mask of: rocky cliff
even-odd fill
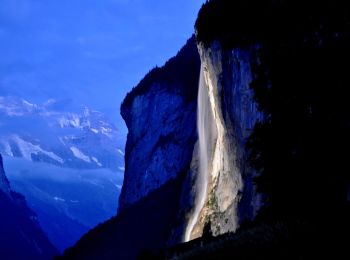
[[[246,142],[255,124],[262,116],[259,112],[253,98],[253,93],[250,87],[253,77],[253,68],[258,63],[257,55],[258,47],[254,46],[224,50],[219,42],[213,42],[207,47],[200,43],[198,47],[201,58],[205,89],[208,101],[200,106],[209,106],[210,119],[204,128],[213,127],[212,131],[206,135],[209,154],[208,159],[208,185],[205,203],[199,215],[197,224],[194,226],[191,238],[202,236],[204,227],[209,224],[212,234],[217,235],[237,230],[240,222],[246,219],[252,219],[256,214],[259,203],[259,198],[252,184],[252,179],[255,175],[253,170],[249,168],[247,161]]]
[[[0,254],[2,259],[50,259],[58,253],[39,226],[36,216],[27,206],[24,197],[19,194],[12,191],[4,172],[2,158],[0,154],[0,210],[1,214],[0,219]]]
[[[210,123],[213,129],[210,137],[208,149],[210,153],[208,166],[210,174],[205,202],[205,207],[201,210],[198,223],[195,223],[193,238],[199,236],[203,233],[204,226],[209,223],[213,234],[217,235],[231,231],[235,231],[241,220],[255,216],[259,201],[252,184],[253,171],[248,168],[245,144],[256,122],[261,117],[253,100],[253,95],[250,85],[253,75],[252,69],[256,64],[258,47],[242,48],[227,51],[222,48],[219,43],[215,42],[207,47],[200,43],[196,48],[192,39],[191,46],[187,46],[178,54],[176,64],[171,61],[162,69],[168,71],[171,64],[176,69],[167,80],[158,76],[153,77],[153,81],[148,83],[149,74],[127,97],[122,106],[122,114],[127,124],[129,131],[126,149],[126,170],[123,188],[120,199],[119,210],[131,205],[163,185],[168,181],[175,178],[182,172],[188,172],[186,182],[183,187],[182,210],[178,218],[184,223],[192,221],[198,197],[196,183],[199,174],[198,149],[194,150],[194,144],[197,139],[196,130],[197,105],[197,78],[198,72],[194,71],[193,75],[177,77],[175,72],[185,70],[179,63],[185,58],[190,60],[188,54],[194,55],[199,51],[201,60],[204,80],[208,94],[209,103],[203,105],[208,107],[213,117]],[[183,224],[175,228],[178,237],[183,230]],[[150,75],[159,75],[157,68]],[[187,171],[191,162],[191,171]]]
[[[168,61],[163,68],[154,68],[127,96],[121,107],[121,113],[129,129],[125,154],[125,174],[123,186],[119,201],[119,211],[136,202],[172,179],[176,178],[180,173],[188,170],[192,156],[194,144],[197,138],[196,129],[196,103],[200,62],[193,36],[176,57]]]
[[[224,50],[217,41],[208,46],[197,44],[193,37],[180,52],[163,67],[152,70],[127,96],[121,108],[121,112],[127,124],[129,131],[126,147],[125,163],[126,167],[123,189],[120,198],[118,216],[88,233],[76,246],[65,253],[66,257],[95,257],[103,252],[103,257],[115,256],[134,259],[143,249],[154,250],[201,236],[206,227],[212,234],[217,235],[236,230],[242,220],[255,216],[259,201],[252,183],[254,172],[247,165],[246,142],[254,125],[261,117],[254,102],[250,84],[253,78],[252,69],[258,61],[256,54],[259,47],[239,48],[232,50]],[[204,91],[209,103],[202,104],[210,113],[210,124],[203,127],[213,130],[208,137],[208,186],[204,195],[204,207],[200,207],[198,217],[193,221],[195,210],[198,206],[198,181],[200,177],[199,143],[197,133],[198,112],[201,108],[197,101],[200,63],[202,64],[201,81],[205,86]],[[108,233],[117,242],[112,244],[103,236]],[[146,223],[136,224],[140,215]],[[189,231],[191,219],[194,225]],[[121,238],[126,235],[132,239]]]

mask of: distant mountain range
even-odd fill
[[[104,114],[86,107],[75,108],[68,100],[49,100],[43,104],[34,104],[22,98],[10,96],[0,96],[0,152],[4,157],[4,164],[8,178],[14,190],[24,195],[30,208],[37,214],[39,223],[53,244],[61,251],[72,245],[85,233],[91,228],[115,215],[117,211],[117,202],[123,181],[124,169],[124,143],[123,138],[116,126],[108,120]]]
[[[124,171],[124,164],[123,141],[120,136],[117,127],[106,119],[102,113],[92,110],[87,107],[83,107],[77,112],[71,112],[65,111],[65,103],[53,100],[49,100],[45,103],[41,105],[31,103],[23,99],[12,97],[0,97],[0,152],[5,156],[23,158],[29,161],[38,162],[45,162],[59,166],[72,168],[87,169],[108,168],[114,170]]]

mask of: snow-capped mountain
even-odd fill
[[[61,103],[52,99],[40,105],[31,103],[23,99],[12,97],[0,97],[0,152],[7,156],[23,158],[30,161],[39,162],[45,162],[63,167],[89,169],[100,168],[108,168],[115,170],[124,171],[123,158],[124,154],[122,150],[123,143],[119,134],[117,127],[107,120],[103,114],[97,111],[92,110],[87,107],[83,107],[77,112],[69,112],[65,106]]]
[[[30,208],[36,213],[40,225],[51,241],[61,252],[68,247],[73,245],[84,233],[98,224],[114,216],[117,211],[117,201],[123,181],[124,167],[123,137],[115,126],[101,112],[95,111],[87,107],[75,107],[68,100],[59,101],[51,99],[42,104],[34,104],[21,98],[0,96],[0,152],[4,157],[5,167],[8,174],[8,178],[14,190],[24,195]],[[5,183],[0,177],[0,188]]]

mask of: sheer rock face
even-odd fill
[[[255,124],[261,117],[253,100],[253,95],[250,85],[252,78],[252,68],[258,62],[257,58],[258,46],[243,49],[223,50],[219,44],[215,42],[206,48],[200,43],[197,48],[193,39],[184,47],[187,52],[185,57],[183,49],[176,58],[168,62],[163,68],[150,72],[151,80],[147,76],[128,96],[122,106],[121,111],[129,129],[125,159],[126,169],[123,188],[119,203],[119,213],[176,177],[183,172],[188,173],[183,185],[181,198],[179,198],[181,206],[169,241],[178,241],[184,238],[184,233],[194,211],[198,193],[196,182],[199,172],[198,149],[193,149],[197,138],[197,94],[198,90],[199,58],[196,67],[190,67],[198,80],[190,86],[183,75],[172,75],[164,81],[164,73],[168,73],[170,65],[176,62],[176,70],[179,70],[179,58],[186,60],[194,59],[199,50],[204,80],[207,87],[211,119],[212,130],[208,137],[209,151],[209,178],[205,204],[191,233],[191,239],[202,235],[204,227],[209,224],[212,234],[217,235],[236,230],[240,222],[254,217],[259,205],[259,198],[255,192],[252,180],[255,173],[246,165],[247,153],[245,144]],[[189,87],[192,94],[189,99]]]
[[[0,210],[1,214],[0,219],[0,247],[1,257],[5,259],[51,259],[58,253],[39,226],[36,216],[28,207],[23,196],[12,191],[4,171],[2,158],[0,154]]]
[[[195,116],[196,108],[194,102],[186,103],[181,95],[167,92],[166,86],[160,84],[144,95],[135,97],[131,110],[130,118],[126,118],[129,122],[129,130],[127,146],[126,169],[125,177],[120,207],[129,205],[137,201],[142,198],[150,192],[157,189],[171,179],[173,179],[181,172],[188,168],[193,148],[193,143],[195,139]]]
[[[197,98],[200,61],[201,56],[203,72],[208,92],[208,105],[212,114],[209,138],[209,182],[205,205],[200,213],[199,220],[192,231],[191,239],[200,236],[209,227],[212,233],[216,235],[235,230],[242,219],[253,217],[256,209],[255,204],[257,198],[251,184],[251,179],[254,174],[246,165],[246,155],[245,142],[256,121],[260,118],[249,85],[252,79],[252,67],[256,60],[255,55],[257,48],[223,51],[217,43],[208,48],[199,46],[199,53],[193,38],[177,56],[171,60],[162,68],[153,70],[145,78],[126,98],[122,106],[121,111],[129,129],[125,155],[126,169],[118,216],[93,230],[81,239],[77,245],[64,253],[67,259],[76,258],[110,256],[126,259],[135,259],[145,249],[157,251],[162,248],[176,244],[184,240],[188,225],[196,204],[196,198],[199,163],[199,146],[197,134]],[[188,81],[189,74],[193,79]]]
[[[181,172],[188,171],[192,156],[194,144],[197,138],[196,127],[196,101],[198,84],[200,61],[194,38],[192,38],[179,53],[176,57],[167,62],[164,67],[155,69],[148,74],[132,92],[128,94],[121,108],[121,112],[129,130],[126,147],[125,166],[125,175],[123,187],[119,201],[119,212],[125,208],[140,200],[151,192],[159,188],[170,180],[175,179]]]
[[[261,117],[253,100],[253,95],[250,85],[253,76],[252,68],[257,62],[257,46],[244,49],[238,48],[227,51],[222,49],[220,45],[214,42],[207,49],[202,45],[198,45],[204,72],[204,77],[208,91],[209,104],[212,116],[212,120],[216,130],[209,134],[207,142],[210,146],[209,173],[207,201],[200,214],[198,222],[192,231],[191,238],[202,236],[204,227],[209,224],[212,234],[217,235],[236,230],[240,222],[254,217],[259,206],[259,199],[252,184],[252,177],[256,174],[247,166],[247,153],[245,144],[255,124]]]

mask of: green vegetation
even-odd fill
[[[217,199],[214,191],[212,191],[209,196],[208,203],[208,207],[211,209],[215,209],[217,206]]]

